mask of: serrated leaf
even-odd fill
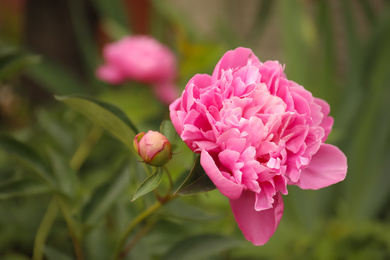
[[[221,235],[215,234],[204,234],[202,235],[194,236],[178,242],[174,245],[162,259],[165,260],[179,260],[183,259],[187,260],[198,259],[203,259],[207,257],[212,256],[235,247],[242,245],[242,241],[229,237]]]
[[[135,136],[139,131],[122,110],[115,106],[111,104],[107,103],[91,98],[78,95],[72,95],[68,96],[56,96],[56,99],[66,104],[73,109],[81,113],[96,123],[101,126],[115,136],[130,148],[133,149],[133,140]]]
[[[207,175],[204,170],[200,164],[200,156],[198,156],[190,173],[175,194],[182,195],[191,195],[204,192],[210,191],[215,189],[216,188],[214,184]]]
[[[161,169],[161,167],[158,167],[156,171],[143,182],[137,189],[132,199],[132,201],[133,201],[140,197],[145,195],[153,190],[160,184],[161,180],[162,180],[163,172]]]
[[[51,175],[48,167],[42,159],[33,149],[22,143],[8,136],[0,135],[0,149],[3,149],[7,153],[20,161],[30,168],[43,180],[49,185],[54,186],[54,181]]]
[[[8,181],[5,183],[0,183],[0,200],[3,200],[18,197],[26,196],[30,196],[50,192],[50,189],[45,185],[36,181],[28,179],[18,179],[14,180]]]
[[[94,191],[91,197],[91,199],[84,208],[82,214],[82,218],[89,224],[95,223],[101,219],[107,213],[117,200],[118,198],[126,188],[129,183],[130,175],[128,163],[127,162],[123,165],[122,165],[115,175],[111,179],[111,180],[101,186]]]

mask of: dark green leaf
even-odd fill
[[[160,133],[162,134],[172,143],[175,137],[176,135],[177,137],[177,133],[171,121],[169,120],[165,120],[161,123],[160,128]]]
[[[105,19],[111,19],[116,23],[122,27],[127,29],[128,31],[128,15],[125,10],[126,10],[123,2],[119,1],[94,0],[90,2],[95,6],[96,10],[99,14],[99,17]],[[126,35],[130,35],[129,31]],[[107,31],[108,34],[112,33]]]
[[[114,176],[113,176],[111,180],[101,186],[94,191],[90,200],[83,210],[82,217],[87,223],[91,224],[95,223],[101,219],[110,209],[114,205],[118,198],[128,186],[130,177],[128,164],[127,163],[123,164]]]
[[[76,95],[71,95],[69,96],[56,96],[56,99],[66,104],[73,109],[81,113],[108,131],[115,136],[130,148],[132,149],[133,145],[133,140],[138,130],[122,110],[115,106],[111,104],[100,101],[87,97]]]
[[[117,41],[131,34],[128,27],[123,25],[120,23],[111,18],[107,18],[102,20],[102,26],[105,31],[110,37],[112,39],[115,41]]]
[[[217,219],[221,217],[220,215],[211,214],[205,210],[202,209],[198,207],[191,205],[180,200],[174,200],[163,207],[162,211],[160,211],[162,215],[169,218],[173,218],[174,220],[195,221],[206,221],[213,220]]]
[[[156,171],[143,182],[137,189],[133,197],[132,201],[133,201],[142,196],[150,192],[156,188],[160,183],[162,179],[163,173],[163,172],[161,169],[161,167],[158,167]]]
[[[22,53],[12,48],[8,48],[5,50],[0,50],[0,81],[7,79],[15,75],[21,71],[21,70],[30,65],[38,63],[40,60],[39,56],[30,54]]]
[[[45,59],[38,64],[29,67],[27,71],[28,76],[29,76],[52,93],[55,94],[64,95],[72,93],[81,93],[85,92],[85,85],[73,73],[60,65],[51,61]]]
[[[73,258],[51,247],[47,246],[45,246],[44,253],[48,260],[72,260]]]
[[[212,256],[222,252],[241,245],[242,241],[230,237],[214,234],[205,234],[188,238],[179,242],[173,246],[163,258],[163,260],[178,260],[183,259],[187,260],[196,259],[203,259],[206,257]]]
[[[191,195],[203,192],[205,192],[213,190],[216,188],[214,184],[207,175],[204,170],[200,164],[200,156],[198,156],[194,165],[190,173],[186,179],[181,185],[179,189],[176,192],[176,194],[181,195]]]
[[[59,211],[59,206],[55,198],[52,198],[45,213],[36,233],[33,250],[33,259],[43,259],[43,253],[46,241],[47,241],[48,235],[49,234],[54,222],[55,221]]]
[[[54,182],[52,176],[50,176],[50,172],[48,167],[42,159],[33,149],[22,143],[8,136],[0,135],[0,148],[10,155],[14,157],[26,165],[30,168],[42,179],[49,185],[54,186]]]
[[[78,182],[78,178],[76,172],[71,168],[68,160],[67,160],[55,151],[53,150],[49,150],[49,155],[51,160],[53,172],[59,187],[62,192],[68,196],[72,198],[75,194],[75,190]]]
[[[250,31],[256,31],[257,36],[258,35],[262,35],[264,31],[265,27],[266,29],[269,24],[268,21],[269,21],[273,10],[271,9],[275,6],[275,1],[269,0],[264,0],[259,4],[258,8],[255,22],[253,22],[252,27]],[[236,10],[230,10],[233,12]]]
[[[10,199],[11,198],[17,197],[28,196],[45,193],[49,192],[50,190],[47,186],[43,184],[33,180],[25,179],[18,179],[14,180],[8,181],[5,183],[0,183],[0,200]]]
[[[90,29],[88,17],[87,18],[85,14],[87,13],[86,6],[82,1],[68,1],[68,5],[70,10],[70,16],[73,23],[73,31],[78,44],[80,50],[79,54],[82,56],[84,64],[83,64],[89,74],[89,77],[93,80],[97,80],[95,76],[95,70],[97,66],[96,58],[98,50],[97,43],[95,39],[95,35],[93,33]]]

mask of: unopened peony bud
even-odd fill
[[[158,132],[153,131],[149,131],[145,134],[143,131],[135,136],[133,144],[135,149],[140,156],[144,161],[146,163],[153,166],[161,166],[165,164],[170,160],[172,156],[171,149],[171,144],[165,136]]]

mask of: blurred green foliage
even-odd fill
[[[246,241],[236,225],[227,200],[217,191],[177,199],[165,205],[136,226],[125,240],[127,254],[124,259],[364,259],[390,259],[390,176],[388,171],[390,156],[390,1],[347,0],[335,1],[261,0],[249,33],[242,35],[231,28],[230,16],[239,3],[232,1],[224,1],[225,10],[230,10],[221,21],[211,25],[214,37],[204,35],[171,1],[149,1],[151,13],[151,34],[171,47],[178,54],[180,74],[178,82],[182,89],[191,76],[197,73],[211,73],[214,66],[225,51],[240,46],[257,49],[257,39],[264,37],[272,17],[276,15],[281,35],[282,55],[288,77],[330,103],[335,124],[327,142],[337,145],[347,154],[349,169],[345,182],[317,191],[302,190],[290,186],[288,196],[284,196],[285,208],[283,219],[275,234],[265,246],[257,247]],[[13,86],[18,90],[5,100],[20,100],[11,104],[11,111],[4,104],[4,94],[0,94],[1,113],[0,159],[0,258],[6,260],[17,259],[74,259],[82,253],[85,259],[111,259],[128,225],[138,214],[155,203],[155,196],[150,193],[130,203],[137,188],[151,171],[150,167],[139,163],[131,148],[132,139],[135,134],[134,123],[141,131],[158,130],[162,121],[168,119],[168,108],[154,98],[149,89],[132,82],[119,88],[113,88],[96,80],[94,69],[102,62],[96,38],[89,28],[79,1],[68,1],[71,18],[86,75],[82,78],[61,63],[36,54],[27,46],[18,46],[13,39],[0,38],[0,90]],[[127,24],[129,15],[123,1],[90,0],[103,29],[113,41],[132,31]],[[167,166],[177,190],[191,169],[196,157],[175,135],[171,134],[170,139],[177,154]],[[94,99],[77,96],[62,96],[62,101],[70,107],[51,100],[39,106],[31,106],[21,75],[35,81],[53,95],[90,94]],[[164,195],[169,188],[169,179],[164,177],[156,192]],[[343,39],[346,45],[340,45],[340,35],[335,32],[340,28],[344,28]],[[334,4],[340,8],[339,20],[334,19]],[[367,24],[364,37],[359,22],[362,18]],[[24,122],[22,127],[13,127],[16,121]],[[379,2],[383,5],[380,11],[374,4]],[[357,17],[356,7],[361,9],[361,16]],[[30,107],[27,119],[25,106]],[[100,111],[98,117],[90,111]],[[84,104],[73,101],[80,98]],[[340,62],[340,56],[344,57],[345,63]]]

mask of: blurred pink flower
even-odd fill
[[[177,87],[174,83],[170,82],[161,82],[163,83],[159,83],[153,86],[153,90],[156,96],[164,103],[169,105],[170,104],[176,99],[179,97],[179,91]]]
[[[96,72],[97,77],[102,80],[111,84],[119,84],[127,80],[132,80],[144,83],[151,84],[159,98],[164,102],[169,104],[178,97],[178,93],[175,95],[171,94],[177,89],[173,82],[176,78],[177,70],[176,60],[174,54],[166,47],[153,38],[146,36],[127,36],[117,42],[106,45],[103,50],[103,57],[106,63],[98,68]],[[160,86],[164,86],[164,90],[157,90]]]
[[[328,115],[330,111],[329,105],[324,101],[313,97],[311,93],[296,83],[287,79],[280,64],[276,61],[260,62],[250,49],[238,48],[226,53],[218,63],[212,75],[195,75],[188,83],[180,98],[170,104],[170,116],[177,132],[190,148],[201,155],[201,164],[207,174],[222,194],[228,197],[236,220],[245,237],[255,245],[264,245],[276,230],[282,216],[284,207],[281,194],[288,194],[287,185],[296,185],[304,189],[318,189],[339,182],[345,178],[347,170],[347,161],[345,155],[335,146],[324,143],[333,125],[333,118]]]

